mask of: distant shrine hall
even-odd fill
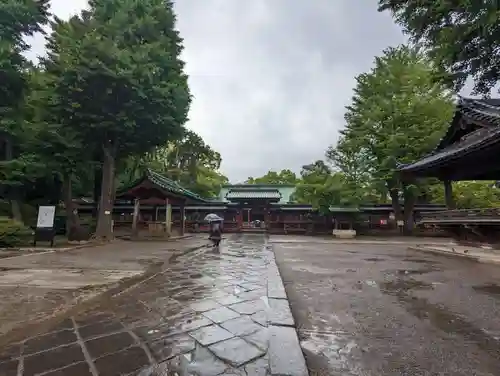
[[[291,203],[291,197],[295,190],[294,185],[244,184],[226,185],[222,186],[218,199],[208,200],[184,188],[174,181],[149,169],[143,177],[130,186],[117,193],[113,214],[114,227],[116,231],[133,226],[136,231],[165,232],[182,235],[187,233],[208,231],[208,225],[203,219],[208,213],[215,213],[224,219],[224,232],[258,232],[276,234],[331,234],[333,229],[353,229],[371,231],[389,229],[394,221],[391,204],[364,206],[357,208],[331,207],[328,214],[321,214],[310,205]],[[91,213],[94,206],[93,200],[81,200],[77,202],[78,211],[83,215]],[[414,210],[416,215],[421,211],[443,210],[441,205],[417,205]],[[134,210],[137,214],[134,224]]]

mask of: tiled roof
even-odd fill
[[[142,183],[146,179],[158,186],[164,190],[171,193],[175,195],[181,196],[198,202],[208,202],[207,200],[195,193],[188,190],[183,187],[177,182],[158,173],[149,169],[147,169],[143,177],[136,181],[131,184],[127,187],[122,188],[118,193],[117,191],[117,197],[122,195],[134,187]]]
[[[281,199],[281,193],[277,190],[257,190],[244,189],[240,190],[231,190],[227,193],[225,197],[230,200],[233,199]]]
[[[436,147],[436,151],[440,150],[450,145],[450,143],[455,142],[457,137],[460,137],[468,131],[460,128],[460,119],[464,119],[466,122],[473,123],[478,123],[482,125],[496,126],[500,126],[500,99],[477,99],[460,97],[456,107],[455,115],[449,128]]]
[[[181,186],[180,184],[173,180],[153,171],[149,168],[146,173],[147,178],[152,182],[157,185],[166,190],[179,195],[198,201],[207,201],[197,194],[190,191]]]
[[[427,167],[431,165],[435,165],[451,159],[455,159],[465,154],[467,154],[482,148],[490,144],[500,141],[500,127],[496,128],[482,128],[466,136],[464,140],[460,141],[411,164],[405,165],[400,167],[399,170],[403,172],[413,172]]]
[[[475,151],[500,140],[500,99],[476,99],[460,97],[457,106],[454,118],[447,132],[433,152],[427,156],[413,163],[400,166],[399,170],[403,172],[415,172],[424,170],[430,167]],[[470,124],[477,124],[472,128],[465,128],[461,127],[461,119]]]

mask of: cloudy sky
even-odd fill
[[[376,12],[377,0],[183,0],[177,2],[178,27],[184,40],[185,49],[183,57],[187,64],[191,90],[194,97],[188,126],[202,136],[208,144],[221,153],[223,158],[222,171],[234,182],[244,181],[248,176],[259,176],[271,169],[277,170],[289,168],[298,172],[301,166],[323,157],[326,147],[335,143],[343,123],[344,106],[350,102],[355,76],[369,69],[375,56],[388,46],[404,43],[404,36],[388,15]],[[87,0],[52,0],[52,12],[63,19],[85,8]],[[44,39],[38,36],[33,42],[31,58],[44,53]]]

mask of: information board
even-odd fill
[[[40,206],[39,208],[37,222],[37,228],[46,229],[53,228],[54,226],[55,214],[55,206]]]

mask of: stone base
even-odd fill
[[[344,239],[351,239],[356,237],[356,231],[354,230],[333,230],[332,233],[335,238]]]

